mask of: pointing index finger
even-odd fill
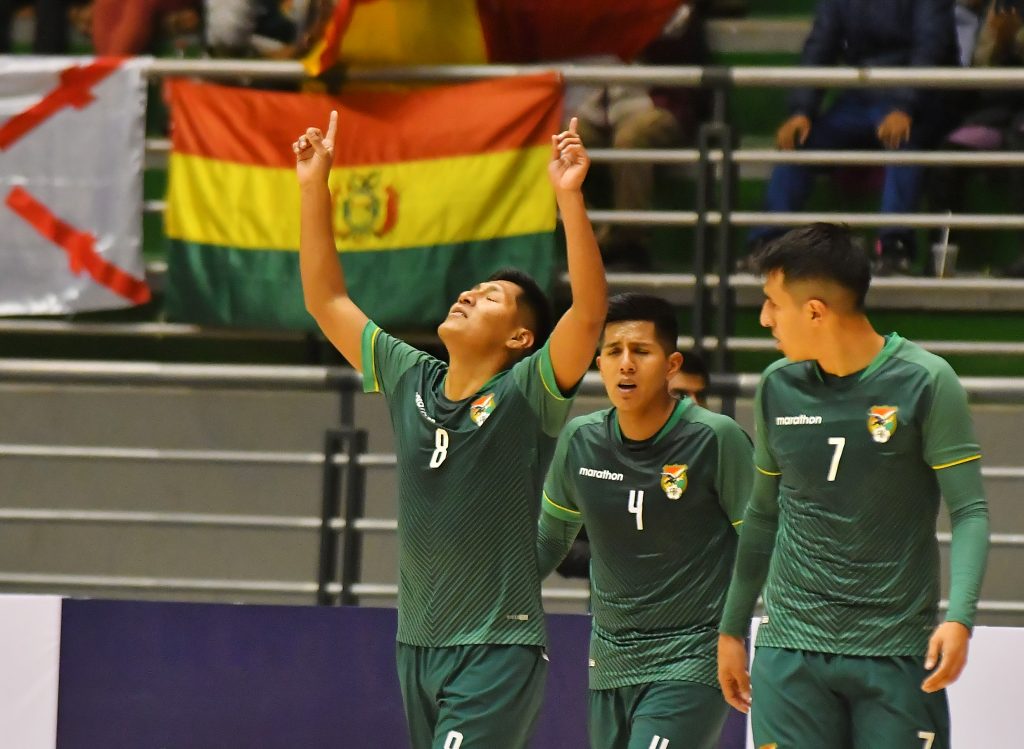
[[[332,110],[330,116],[329,124],[327,130],[326,137],[333,145],[337,129],[338,114],[336,110]]]
[[[578,117],[573,116],[571,119],[569,125],[569,132],[573,135],[577,135]]]

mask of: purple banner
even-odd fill
[[[57,738],[57,749],[137,749],[144,746],[165,749],[288,748],[390,749],[408,746],[394,659],[396,616],[394,609],[265,606],[147,602],[64,600],[62,619]],[[545,704],[533,749],[586,748],[586,666],[590,619],[582,615],[549,615],[552,657]],[[720,749],[743,749],[744,743],[742,715],[732,715]]]

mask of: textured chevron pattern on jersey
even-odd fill
[[[948,363],[894,334],[874,362],[865,370],[840,379],[822,374],[814,362],[781,362],[766,370],[760,394],[758,468],[780,473],[779,528],[764,595],[767,616],[758,633],[758,645],[854,655],[921,655],[936,621],[939,595],[939,552],[934,530],[941,497],[934,467],[952,459],[975,458],[979,452],[962,388]]]
[[[749,439],[731,419],[706,411],[688,400],[680,403],[671,419],[654,438],[638,444],[623,441],[613,409],[574,419],[564,431],[545,490],[547,511],[551,502],[580,513],[590,538],[593,625],[590,678],[591,689],[605,689],[657,681],[682,680],[717,686],[715,658],[717,631],[736,548],[736,530],[750,486],[749,479],[732,484],[729,472],[751,475],[752,450]],[[731,504],[723,494],[723,488],[735,495]]]
[[[386,393],[396,440],[399,488],[399,642],[426,647],[483,644],[544,645],[545,634],[535,551],[536,521],[543,477],[553,451],[558,428],[564,421],[571,403],[557,393],[546,348],[489,381],[475,396],[454,403],[442,395],[447,366],[378,330],[369,329],[369,341],[364,334],[364,366],[366,379]]]

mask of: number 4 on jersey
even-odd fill
[[[643,512],[644,490],[631,490],[629,496],[628,511],[636,516],[636,525],[638,531],[643,531]]]

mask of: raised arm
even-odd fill
[[[310,128],[291,145],[296,157],[296,169],[300,190],[300,268],[305,306],[325,335],[354,368],[362,369],[361,336],[369,319],[349,296],[334,240],[332,220],[332,206],[328,180],[333,160],[338,114],[332,111],[326,136],[317,128]]]
[[[564,391],[574,388],[592,363],[607,311],[607,286],[602,259],[586,210],[581,190],[589,165],[589,158],[577,132],[577,119],[573,117],[568,130],[552,137],[552,160],[549,166],[549,173],[561,215],[566,238],[568,269],[572,300],[571,304],[552,332],[549,348],[552,365],[558,386]]]

